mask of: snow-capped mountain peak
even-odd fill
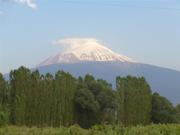
[[[41,63],[40,66],[62,63],[71,63],[86,62],[86,61],[90,62],[106,61],[111,61],[130,62],[134,62],[134,61],[126,56],[122,55],[119,54],[114,52],[108,48],[99,43],[96,39],[92,39],[88,38],[84,39],[77,39],[73,38],[75,39],[67,39],[63,40],[55,41],[56,44],[62,45],[67,48],[64,52],[60,53],[55,56],[49,58]]]

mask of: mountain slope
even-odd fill
[[[97,78],[102,78],[108,81],[113,84],[114,88],[115,86],[115,78],[120,75],[121,76],[133,75],[134,76],[144,76],[150,85],[153,91],[157,91],[158,92],[162,95],[166,97],[175,104],[180,103],[180,72],[178,71],[173,70],[150,65],[137,63],[121,62],[78,62],[80,63],[68,64],[69,63],[61,64],[57,64],[40,67],[38,68],[40,72],[44,74],[48,72],[54,73],[59,70],[63,70],[71,73],[75,76],[83,76],[88,73],[92,74],[93,75]]]

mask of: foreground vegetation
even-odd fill
[[[0,135],[180,135],[180,125],[150,125],[148,126],[143,126],[129,127],[111,126],[94,126],[90,129],[83,129],[77,126],[72,126],[68,128],[63,127],[59,128],[38,128],[34,127],[30,128],[24,127],[20,127],[12,126],[4,127],[0,129]]]

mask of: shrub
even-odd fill
[[[0,127],[1,127],[7,124],[8,122],[8,114],[6,112],[0,111]]]

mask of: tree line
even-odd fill
[[[142,124],[144,125],[152,123],[180,123],[180,104],[174,107],[170,101],[164,97],[161,96],[157,93],[152,93],[151,89],[144,77],[134,77],[130,76],[124,77],[116,77],[116,89],[114,90],[108,82],[102,79],[96,79],[91,75],[88,74],[84,77],[75,78],[69,73],[59,71],[54,75],[48,73],[44,75],[40,74],[39,71],[32,71],[24,67],[20,67],[19,69],[11,71],[7,82],[4,78],[2,74],[0,74],[0,125],[7,124],[22,126],[22,125],[31,126],[49,126],[53,127],[66,126],[77,124],[85,128],[91,127],[92,125],[99,124],[121,124],[126,126]]]

